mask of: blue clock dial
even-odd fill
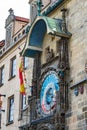
[[[58,76],[57,77],[56,73],[48,73],[45,77],[43,81],[42,86],[40,97],[40,100],[42,111],[44,114],[49,114],[49,113],[54,111],[56,107],[56,91],[59,91]]]

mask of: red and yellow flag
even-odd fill
[[[20,93],[23,95],[25,95],[25,89],[24,85],[23,76],[22,71],[23,73],[23,66],[21,61],[19,68],[19,72],[20,84]]]

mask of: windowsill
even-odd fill
[[[13,121],[6,123],[6,126],[10,125],[14,123]]]
[[[0,86],[1,87],[5,84],[1,83]]]
[[[16,77],[16,75],[13,76],[8,79],[8,81],[9,81]]]

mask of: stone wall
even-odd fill
[[[87,74],[85,70],[85,65],[87,61],[87,37],[86,39],[87,33],[87,1],[85,0],[80,1],[78,0],[69,0],[65,2],[63,6],[64,7],[68,9],[68,11],[66,14],[66,22],[68,30],[72,33],[72,37],[70,39],[68,44],[69,52],[69,62],[70,68],[68,77],[69,95],[68,100],[69,98],[69,108],[66,114],[66,130],[87,130],[87,103],[86,99],[87,95],[87,84],[86,82]],[[61,10],[62,6],[61,6],[49,15],[50,17],[55,18],[62,18],[62,14],[60,10]],[[53,44],[59,39],[57,38],[53,41],[48,40],[51,38],[47,37],[44,40],[44,42],[48,44],[44,44],[44,48],[45,47],[50,44],[51,48],[52,48],[56,51],[55,47],[57,47]],[[85,92],[81,93],[80,88],[81,87],[83,87],[84,91]],[[75,94],[75,89],[77,89],[78,94],[76,97]],[[42,57],[43,63],[45,60],[45,56]],[[52,44],[50,43],[55,42]]]
[[[86,18],[87,12],[86,10],[87,6],[87,1],[85,0],[81,1],[75,0],[73,0],[69,2],[66,6],[68,9],[69,10],[67,18],[68,28],[69,30],[72,34],[72,36],[69,43],[69,54],[70,70],[69,87],[69,100],[70,98],[69,105],[69,109],[66,115],[66,123],[67,125],[66,130],[87,130],[87,103],[86,99],[87,93],[87,84],[85,80],[86,79],[87,75],[85,69],[85,64],[87,60],[87,56],[86,58],[87,53],[86,48],[87,50],[87,43],[86,45],[87,39],[86,40],[87,30],[87,16]],[[81,87],[85,88],[84,89],[84,91],[81,95],[80,88]],[[77,88],[78,96],[75,96],[75,91]],[[72,88],[70,91],[70,87]],[[84,82],[85,81],[85,84]]]

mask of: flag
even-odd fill
[[[23,66],[21,61],[19,68],[19,73],[20,85],[20,93],[23,95],[25,95],[25,89],[24,85],[23,76],[22,71],[23,73]]]

